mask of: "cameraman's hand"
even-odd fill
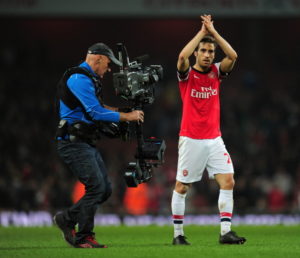
[[[131,121],[144,122],[144,112],[140,110],[134,110],[134,111],[127,113],[120,112],[120,121]]]

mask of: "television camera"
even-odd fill
[[[113,74],[113,84],[117,95],[130,102],[131,110],[143,110],[144,105],[153,103],[155,98],[154,94],[156,83],[163,79],[163,69],[161,65],[157,65],[143,66],[142,61],[149,57],[146,55],[135,58],[134,61],[130,62],[126,48],[122,43],[118,43],[118,57],[122,65],[119,72]],[[164,153],[166,146],[164,140],[156,139],[157,138],[144,139],[142,124],[136,123],[135,128],[135,132],[137,140],[137,145],[135,157],[136,161],[130,162],[126,169],[124,175],[125,180],[128,187],[136,187],[140,184],[149,181],[152,177],[153,168],[156,167],[164,162]]]

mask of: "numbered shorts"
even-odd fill
[[[203,140],[193,139],[184,136],[180,136],[179,141],[179,153],[178,160],[177,175],[176,180],[185,183],[191,183],[202,180],[201,179],[204,171],[206,168],[210,178],[214,178],[214,174],[219,174],[234,173],[233,165],[229,154],[221,137],[218,137],[214,139],[207,139]]]

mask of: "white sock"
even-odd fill
[[[223,235],[231,231],[231,221],[233,209],[233,190],[224,190],[220,189],[219,197],[218,202],[219,211],[220,213],[221,235]]]
[[[185,209],[185,200],[186,194],[180,194],[178,193],[174,190],[173,192],[171,205],[173,218],[174,228],[174,237],[176,237],[179,235],[184,235],[183,226],[184,215]]]

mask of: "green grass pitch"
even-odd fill
[[[247,238],[247,242],[243,245],[219,245],[218,240],[219,226],[185,226],[185,232],[192,246],[171,246],[173,230],[171,226],[138,226],[134,227],[122,226],[95,227],[96,236],[99,242],[107,244],[109,248],[103,249],[78,249],[68,246],[62,238],[60,231],[55,227],[24,227],[20,228],[14,227],[0,227],[0,257],[26,257],[30,258],[37,257],[49,257],[54,258],[65,257],[75,257],[134,258],[153,258],[157,257],[161,258],[192,257],[214,258],[218,257],[231,258],[257,257],[286,258],[300,257],[300,226],[237,226],[233,228],[239,234]]]

